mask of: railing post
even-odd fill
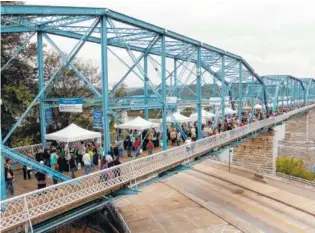
[[[33,233],[33,229],[31,220],[29,212],[27,203],[26,198],[24,195],[24,206],[26,213],[27,216],[26,216],[28,220],[30,228],[31,228],[31,232]],[[25,222],[25,232],[29,232],[28,231],[27,227],[28,229],[27,225],[28,226]]]
[[[130,179],[130,187],[132,184],[132,180],[134,180],[135,185],[135,189],[138,190],[137,185],[137,179],[134,168],[133,161],[131,164],[131,169],[132,179]]]

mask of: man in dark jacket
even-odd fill
[[[6,161],[5,168],[5,175],[6,187],[10,192],[13,197],[14,194],[14,186],[13,188],[14,175],[10,165],[10,162],[8,161]]]
[[[46,187],[46,175],[40,172],[37,172],[35,175],[37,179],[38,183],[38,189],[41,189]],[[44,161],[40,161],[40,164],[44,166]]]

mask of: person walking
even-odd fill
[[[50,155],[50,164],[53,169],[57,171],[59,171],[59,166],[57,162],[58,158],[58,156],[55,149],[53,149],[51,154]],[[58,183],[58,180],[57,179],[53,179],[53,183],[56,184]]]
[[[84,164],[84,167],[85,175],[89,174],[91,170],[91,158],[88,152],[88,150],[85,151],[87,152],[83,155],[82,159]]]
[[[107,168],[108,168],[108,163],[105,157],[104,155],[101,161],[101,164],[100,169],[103,170]]]
[[[186,150],[186,152],[190,155],[192,151],[191,144],[192,142],[190,137],[186,137],[188,138],[185,140]]]
[[[121,137],[118,142],[118,147],[117,145],[118,149],[118,153],[119,157],[123,157],[124,153],[124,143]]]
[[[147,144],[148,154],[149,155],[153,154],[153,150],[154,146],[152,142],[152,140],[149,140]]]
[[[130,137],[129,134],[126,138],[126,145],[127,153],[128,157],[133,157],[131,156],[132,146],[132,142]]]
[[[136,158],[140,153],[140,147],[139,149],[140,145],[140,141],[138,137],[137,137],[134,143],[135,153]]]
[[[75,178],[75,171],[79,170],[78,169],[76,163],[75,157],[76,156],[72,155],[70,161],[69,159],[69,163],[71,174],[71,178]]]
[[[174,146],[176,141],[177,135],[176,130],[174,127],[170,133],[171,143],[172,146]]]
[[[37,177],[37,181],[38,183],[37,182],[38,189],[41,189],[46,187],[46,175],[44,173],[38,172],[35,175],[36,179]],[[40,163],[43,167],[44,165],[44,161],[40,161]]]
[[[5,177],[6,187],[9,191],[12,196],[14,195],[14,188],[13,183],[14,179],[14,175],[10,165],[10,163],[8,160],[5,165]]]
[[[23,168],[23,176],[24,180],[28,179],[26,178],[31,179],[31,172],[32,168],[24,165]],[[32,156],[31,152],[28,152],[27,155],[28,157],[32,158]]]
[[[94,148],[93,151],[93,158],[92,162],[93,160],[93,165],[96,166],[98,166],[99,162],[99,154],[97,153],[97,149]]]

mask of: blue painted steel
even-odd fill
[[[45,85],[44,74],[43,51],[43,45],[42,32],[37,32],[37,55],[38,67],[39,87],[39,92],[40,92],[44,89]],[[46,133],[46,122],[45,111],[44,102],[45,94],[43,91],[39,99],[40,101],[40,120],[41,138],[41,142],[44,149],[46,146],[46,141],[45,137]]]
[[[101,97],[101,95],[100,93],[86,77],[72,64],[72,62],[68,64],[76,74],[85,84],[96,96]],[[44,37],[52,47],[56,48],[55,49],[62,58],[65,58],[66,56],[59,48],[51,39],[47,34],[43,34]]]
[[[279,88],[280,84],[278,83],[276,87],[274,99],[272,108],[272,112],[274,113],[278,107],[279,90]]]
[[[177,59],[174,59],[174,73],[173,71],[174,78],[174,82],[175,96],[178,97],[177,90],[177,68],[178,70],[177,63]]]
[[[242,73],[242,62],[239,62],[239,83],[238,100],[238,118],[240,122],[242,118],[242,95],[243,91],[242,78],[243,74]]]
[[[197,49],[197,62],[196,66],[197,72],[197,86],[196,84],[197,91],[196,89],[197,95],[197,107],[198,123],[197,127],[198,131],[198,139],[201,139],[202,137],[202,116],[202,105],[201,107],[202,101],[202,96],[201,75],[201,49],[199,46]]]
[[[147,53],[149,53],[151,49],[158,41],[160,37],[158,36],[157,35],[154,39],[141,55],[138,58],[131,67],[130,66],[128,70],[125,74],[120,80],[113,88],[110,92],[110,95],[113,96],[113,95],[122,83],[127,77],[130,73],[130,72],[134,72],[133,70],[138,64],[145,55],[147,56]],[[114,52],[110,50],[118,59],[119,57]]]
[[[32,169],[50,176],[56,179],[63,181],[70,180],[70,178],[55,170],[47,166],[41,164],[33,159],[18,152],[8,147],[3,145],[2,148],[2,154],[3,154],[10,159],[19,163],[26,166],[32,167]]]
[[[148,88],[147,84],[149,80],[148,79],[148,57],[146,54],[144,57],[144,97],[145,105],[149,104],[148,103]],[[148,108],[149,107],[145,107],[144,114],[145,119],[147,120],[149,119]]]
[[[163,150],[166,150],[167,148],[167,141],[168,143],[167,136],[166,117],[166,105],[165,107],[166,99],[166,58],[165,54],[166,52],[165,43],[166,43],[165,39],[165,35],[163,35],[161,39],[161,74],[162,90],[161,97],[162,95],[162,100],[164,103],[163,107],[162,108],[162,128],[163,146]]]
[[[225,58],[223,55],[221,58],[221,75],[220,75],[222,87],[221,92],[221,116],[223,122],[225,115],[225,88],[226,88],[224,84],[225,84]]]
[[[174,65],[173,75],[174,77],[173,76],[174,79],[173,92],[175,92],[175,96],[178,97],[179,97],[178,94],[177,89],[178,91],[177,86],[177,70],[178,68],[177,63],[177,59],[173,59],[174,63],[173,65]],[[178,111],[178,108],[176,104],[175,111]]]
[[[96,26],[99,22],[99,20],[97,20],[92,24],[91,29],[88,34],[82,36],[81,40],[78,42],[69,54],[62,62],[61,64],[56,70],[47,82],[44,88],[39,92],[22,115],[10,130],[3,140],[3,144],[5,143],[14,131],[21,123],[31,109],[37,102],[47,88],[52,83],[54,79],[64,67],[67,67],[84,44],[86,42],[85,38],[89,36],[93,31]]]
[[[0,180],[1,184],[0,191],[0,200],[5,200],[6,198],[6,188],[5,175],[4,162],[5,158],[2,152],[3,147],[2,140],[2,134],[0,129],[0,167],[1,165],[0,174]]]
[[[13,59],[17,57],[17,56],[27,45],[35,33],[35,32],[31,34],[32,35],[28,37],[20,47],[19,45],[19,48],[15,51],[13,55],[1,68],[1,72],[3,72]],[[1,30],[2,32],[2,28],[1,26]]]
[[[4,26],[2,27],[1,25],[1,33],[16,33],[31,32],[35,32],[39,29],[35,28],[31,28],[23,26]]]
[[[109,119],[109,115],[108,115],[110,108],[109,110],[108,82],[108,64],[107,43],[107,17],[102,15],[101,20],[101,61],[102,83],[102,95],[103,113],[104,119],[103,124],[104,140],[103,138],[104,149],[105,155],[110,149],[110,140]]]

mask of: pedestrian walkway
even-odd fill
[[[36,171],[33,171],[31,177],[33,177],[29,180],[30,179],[24,180],[23,177],[23,171],[21,166],[15,165],[16,169],[14,171],[15,180],[14,182],[15,196],[16,196],[32,191],[37,190],[37,181],[35,175]],[[136,159],[144,157],[148,155],[148,151],[145,151],[137,157],[128,157],[126,151],[124,157],[120,158],[121,163],[125,163]],[[83,168],[75,172],[76,177],[79,177],[84,175],[84,170]],[[51,178],[47,177],[46,182],[47,186],[53,185],[53,181]],[[100,170],[99,166],[95,167],[91,167],[91,173],[95,172]],[[162,147],[158,147],[153,149],[153,153],[157,153],[162,150]],[[71,172],[64,172],[63,174],[69,177],[71,177]],[[7,196],[8,198],[12,197],[8,191]],[[169,145],[168,148],[172,148],[175,146]]]

